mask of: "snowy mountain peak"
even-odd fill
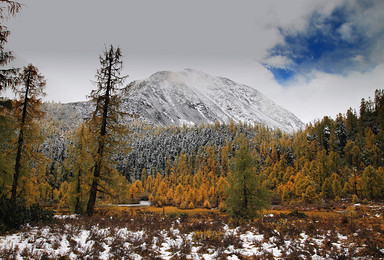
[[[129,94],[124,97],[122,106],[125,111],[130,113],[139,115],[141,120],[156,125],[160,125],[167,126],[172,125],[193,124],[223,122],[229,122],[231,119],[236,122],[261,123],[273,128],[279,128],[286,132],[291,132],[304,127],[304,125],[294,114],[279,106],[255,89],[248,86],[236,83],[234,81],[221,77],[215,77],[202,72],[190,69],[186,69],[180,72],[164,71],[156,72],[148,78],[144,80],[132,82],[127,88]]]
[[[216,85],[216,78],[213,77],[205,73],[197,71],[190,69],[186,69],[180,72],[166,71],[162,71],[152,74],[148,79],[144,81],[155,83],[166,82],[167,85],[171,85],[178,86],[182,88],[187,86],[191,88],[197,88],[202,91],[215,85]]]

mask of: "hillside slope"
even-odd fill
[[[304,123],[293,114],[272,101],[255,89],[248,86],[239,84],[226,78],[211,76],[202,72],[187,69],[180,72],[161,71],[154,74],[145,80],[132,82],[127,88],[128,95],[124,97],[122,107],[123,111],[139,115],[141,119],[151,124],[165,126],[186,124],[190,125],[203,123],[228,122],[232,119],[234,122],[259,123],[266,125],[273,128],[279,128],[286,132],[291,132],[304,127]]]

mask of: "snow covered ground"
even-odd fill
[[[134,216],[106,217],[80,217],[73,215],[62,217],[56,217],[54,222],[46,225],[30,227],[25,227],[17,233],[0,236],[0,259],[56,259],[60,258],[71,259],[203,259],[237,259],[261,257],[265,258],[326,259],[333,259],[339,256],[345,256],[364,259],[374,259],[384,256],[384,250],[379,238],[382,234],[382,230],[368,230],[360,228],[353,224],[347,224],[340,228],[337,222],[333,224],[323,220],[292,218],[269,215],[262,220],[238,226],[231,225],[229,221],[218,216],[209,217],[171,216],[165,216],[161,214],[141,214]]]
[[[241,241],[242,247],[238,248],[233,245],[221,249],[222,251],[217,251],[213,248],[207,248],[206,252],[200,254],[201,245],[193,242],[193,232],[185,235],[181,235],[179,229],[163,230],[159,232],[160,236],[154,238],[152,245],[148,245],[144,242],[139,242],[146,239],[144,231],[131,231],[124,228],[113,230],[106,228],[100,228],[96,226],[90,230],[80,229],[73,230],[73,226],[67,225],[61,234],[56,232],[50,227],[41,228],[37,227],[32,228],[27,232],[22,232],[7,236],[1,237],[0,244],[2,249],[15,255],[17,260],[29,255],[34,256],[40,256],[47,255],[53,258],[68,257],[71,259],[76,259],[80,256],[84,256],[93,257],[94,248],[99,246],[100,250],[98,256],[99,259],[110,259],[114,257],[116,253],[115,245],[116,240],[121,241],[120,249],[130,253],[126,256],[135,259],[143,259],[139,251],[144,251],[150,246],[157,256],[163,259],[170,259],[175,256],[181,256],[180,252],[185,243],[190,245],[190,252],[185,257],[192,259],[215,259],[221,254],[225,254],[231,259],[239,259],[238,256],[258,256],[267,254],[277,258],[281,256],[281,249],[275,245],[275,237],[266,238],[255,230],[241,233],[237,230],[226,227],[226,231],[224,236],[239,236]],[[308,242],[308,236],[304,233],[300,233],[298,240],[294,243],[301,244]],[[324,241],[324,237],[312,242],[321,245]],[[290,245],[293,241],[286,241],[286,246]],[[342,243],[335,243],[335,246],[340,247]],[[320,256],[313,255],[314,258],[322,259]],[[101,238],[99,242],[95,242],[95,238]]]

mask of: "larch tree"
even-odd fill
[[[13,1],[4,0],[0,0],[0,95],[6,88],[10,87],[14,88],[16,83],[16,76],[19,70],[18,68],[14,68],[8,65],[14,58],[14,57],[11,51],[4,49],[8,39],[10,32],[3,22],[14,16],[19,12],[21,8],[21,4],[17,2]],[[5,146],[1,148],[4,152],[4,148],[8,146],[7,142],[8,142],[11,130],[9,126],[12,120],[10,119],[9,114],[12,107],[12,102],[5,98],[0,97],[0,127],[1,131],[0,136],[0,147]],[[4,174],[3,169],[4,169],[2,160],[0,157],[0,167],[2,174]]]
[[[376,199],[382,197],[384,188],[384,172],[382,168],[381,167],[377,170],[373,167],[370,165],[364,169],[362,179],[362,191],[363,196],[369,200]]]
[[[95,110],[92,118],[90,122],[94,130],[97,144],[97,151],[95,157],[95,162],[93,171],[93,175],[87,207],[86,214],[90,216],[93,215],[96,201],[97,193],[99,189],[102,174],[106,175],[110,172],[115,171],[111,165],[111,159],[110,153],[114,145],[114,138],[119,130],[119,124],[118,119],[121,114],[119,111],[119,106],[121,102],[119,95],[120,88],[127,76],[121,76],[122,66],[121,53],[120,48],[114,48],[111,44],[110,48],[105,50],[104,55],[99,57],[101,68],[97,70],[96,77],[95,75],[96,81],[97,89],[92,91],[90,96],[95,104]]]
[[[246,140],[242,140],[240,147],[234,158],[233,173],[229,181],[228,196],[226,202],[227,206],[227,210],[230,216],[236,219],[251,220],[261,215],[263,209],[269,206],[269,197],[268,192],[262,185],[260,175],[257,174],[257,164],[250,151]]]
[[[30,64],[22,70],[19,76],[18,85],[21,85],[17,92],[21,98],[15,102],[15,116],[17,123],[18,137],[17,137],[15,162],[12,187],[11,192],[11,199],[16,199],[18,183],[22,165],[22,160],[28,157],[28,149],[27,145],[31,146],[31,143],[36,142],[33,136],[36,132],[36,125],[35,120],[42,116],[42,112],[40,111],[41,97],[45,95],[44,89],[46,85],[46,81],[43,75],[41,75],[36,67]]]
[[[77,214],[81,214],[85,212],[84,198],[87,191],[88,185],[91,169],[93,165],[93,159],[91,153],[93,149],[90,135],[89,130],[85,124],[82,124],[74,134],[73,136],[72,145],[69,149],[69,156],[65,161],[65,165],[70,169],[68,169],[71,174],[69,192],[69,203],[72,210]]]
[[[5,45],[7,42],[10,32],[7,27],[3,23],[3,21],[8,19],[14,16],[19,12],[21,8],[21,4],[15,1],[4,0],[0,0],[0,61],[0,93],[5,89],[9,87],[14,87],[16,80],[16,76],[19,70],[19,69],[12,67],[8,66],[11,61],[15,59],[12,52],[5,49]]]
[[[161,182],[156,193],[155,200],[156,201],[158,206],[163,206],[167,204],[167,194],[169,190],[168,187],[165,182],[161,181]]]
[[[176,188],[174,196],[174,201],[176,205],[177,206],[181,206],[179,205],[183,202],[184,198],[183,196],[185,189],[185,188],[180,182]]]

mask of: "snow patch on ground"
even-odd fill
[[[140,241],[146,234],[142,231],[131,231],[124,228],[118,230],[100,229],[95,225],[91,230],[78,230],[72,234],[57,234],[50,228],[33,228],[27,233],[22,232],[6,236],[0,237],[0,247],[9,250],[15,250],[15,259],[23,259],[22,253],[28,251],[41,256],[47,253],[50,257],[57,258],[68,256],[70,260],[79,258],[74,252],[74,248],[79,253],[86,254],[91,251],[97,241],[97,236],[106,237],[101,244],[99,259],[111,259],[114,255],[110,252],[115,239],[124,239],[131,241],[124,244],[127,249],[132,245],[132,241]],[[236,248],[232,245],[228,246],[224,252],[228,255],[228,259],[239,259],[237,255],[250,257],[255,256],[259,256],[267,251],[275,258],[281,257],[281,250],[276,245],[275,237],[265,238],[264,234],[259,234],[256,230],[248,231],[242,234],[236,229],[232,229],[225,226],[225,235],[231,235],[235,234],[239,235],[243,248]],[[168,232],[164,230],[160,233],[161,237],[155,239],[164,241],[160,244],[154,242],[152,247],[158,247],[158,256],[162,259],[170,259],[177,254],[177,249],[182,247],[183,243],[187,242],[192,245],[191,252],[187,257],[194,259],[216,259],[218,253],[212,249],[208,249],[206,253],[199,253],[199,246],[195,245],[193,241],[193,232],[187,235],[181,235],[179,229],[173,229]],[[305,233],[301,233],[297,242],[301,244],[305,243],[309,238]],[[313,239],[311,243],[321,244],[324,242],[324,238],[319,239]],[[129,256],[133,259],[144,259],[139,255],[134,253]],[[348,239],[344,236],[339,234],[338,236],[341,241]],[[140,246],[144,251],[147,245],[143,242]],[[289,246],[292,241],[285,241],[285,246]],[[318,255],[312,259],[322,259]],[[339,247],[342,245],[335,242],[335,246]],[[71,230],[70,225],[66,229]],[[114,237],[110,236],[113,232]]]
[[[272,219],[273,215],[267,215],[263,228],[250,225],[233,228],[223,222],[214,227],[214,224],[195,219],[187,220],[180,218],[167,222],[168,220],[162,217],[156,221],[164,221],[170,225],[166,229],[157,225],[145,225],[143,229],[136,225],[126,225],[124,224],[134,220],[130,217],[115,225],[115,219],[100,217],[101,220],[109,220],[108,225],[103,225],[96,221],[92,226],[92,220],[74,215],[67,216],[56,216],[54,223],[41,227],[25,227],[23,231],[13,234],[0,236],[0,258],[7,259],[10,255],[15,259],[40,259],[48,257],[54,259],[62,258],[69,259],[109,259],[114,258],[137,259],[147,259],[155,256],[161,259],[216,259],[224,257],[228,259],[257,258],[270,258],[301,257],[306,258],[310,255],[312,259],[326,259],[333,258],[334,253],[347,255],[364,248],[365,244],[357,244],[353,237],[360,236],[360,231],[356,229],[356,233],[347,234],[334,230],[327,229],[320,233],[316,234],[316,230],[306,232],[304,229],[293,229],[294,233],[287,232],[288,224],[283,223],[275,228],[270,228],[267,217]],[[191,222],[195,222],[196,226],[212,224],[215,229],[193,231],[184,228]],[[202,239],[200,235],[208,236],[209,233],[212,237],[210,241]],[[299,222],[293,221],[288,225],[295,225]],[[379,248],[380,252],[384,252],[384,248]],[[328,252],[333,251],[333,256]],[[213,244],[216,238],[218,242]],[[280,221],[278,218],[273,221]],[[1,255],[8,252],[8,255]]]

